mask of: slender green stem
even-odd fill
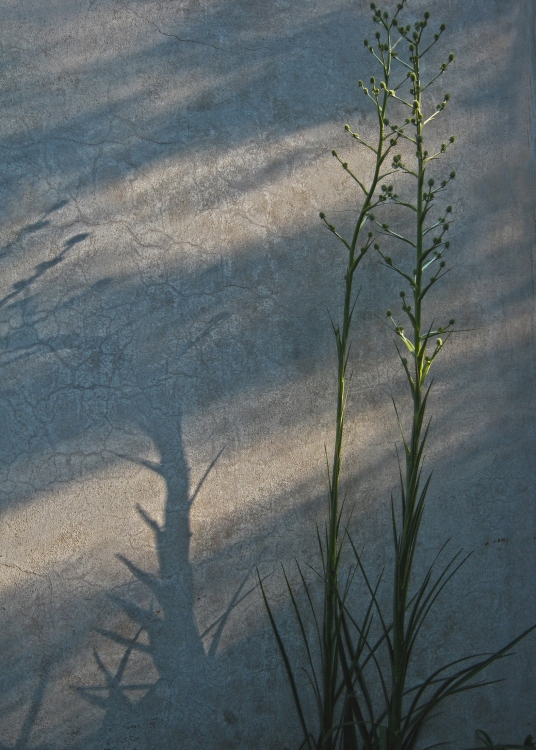
[[[380,61],[384,76],[381,99],[375,94],[379,133],[375,151],[376,159],[374,173],[356,222],[351,243],[344,243],[348,249],[347,265],[345,275],[345,290],[342,321],[342,327],[335,327],[338,359],[336,421],[334,452],[331,473],[327,537],[324,603],[324,616],[322,646],[323,674],[324,683],[323,687],[324,705],[320,735],[320,745],[327,750],[332,750],[334,738],[334,712],[337,704],[340,629],[339,586],[339,565],[342,541],[339,534],[341,509],[339,495],[343,456],[343,445],[347,391],[346,376],[354,301],[354,279],[359,262],[365,254],[362,250],[357,256],[357,245],[369,213],[374,204],[376,191],[380,180],[382,166],[391,148],[386,146],[386,112],[389,99],[389,81],[392,49],[389,29],[387,29],[387,48]]]
[[[406,467],[401,538],[397,547],[393,592],[393,640],[392,693],[387,740],[388,750],[399,750],[403,739],[401,731],[409,654],[410,633],[406,632],[406,613],[419,521],[419,483],[421,464],[421,450],[425,403],[423,397],[425,371],[423,367],[427,341],[422,341],[423,240],[427,203],[424,198],[425,162],[423,155],[423,118],[421,113],[422,97],[420,70],[419,40],[415,40],[412,51],[413,69],[413,91],[414,99],[413,110],[415,122],[417,158],[417,199],[415,249],[415,265],[412,288],[413,292],[413,312],[408,316],[413,329],[413,347],[414,371],[412,392],[413,400],[413,410],[410,441],[406,453]]]
[[[342,322],[342,330],[338,326],[335,330],[338,357],[336,423],[334,453],[331,473],[326,560],[325,591],[325,610],[323,636],[324,711],[321,732],[325,749],[330,750],[332,743],[335,703],[335,696],[337,688],[338,650],[337,622],[339,617],[338,594],[338,582],[340,551],[339,529],[340,525],[340,504],[339,497],[343,452],[344,423],[347,394],[346,375],[354,298],[354,278],[360,258],[356,257],[357,244],[369,211],[374,200],[384,156],[385,128],[383,123],[388,96],[386,92],[382,107],[378,108],[379,132],[376,166],[372,181],[356,223],[352,241],[349,248],[347,266],[345,274],[345,292]]]

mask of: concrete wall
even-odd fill
[[[280,621],[289,616],[278,563],[315,559],[314,522],[322,519],[326,490],[323,445],[332,441],[334,348],[327,310],[338,317],[343,260],[340,248],[319,224],[319,209],[349,226],[358,194],[329,153],[337,146],[360,171],[368,162],[342,131],[346,121],[367,133],[375,123],[356,82],[372,72],[362,39],[371,32],[369,3],[360,0],[3,0],[1,7],[1,338],[0,747],[21,750],[295,748],[298,735],[289,691],[255,582],[255,566],[263,571]],[[429,3],[436,22],[448,23],[444,49],[458,55],[445,88],[453,97],[438,132],[459,136],[444,168],[455,170],[452,271],[438,292],[437,307],[466,331],[451,340],[436,370],[433,431],[427,460],[435,475],[424,531],[423,562],[451,535],[453,547],[475,552],[446,595],[424,636],[420,664],[499,646],[536,620],[533,241],[534,237],[533,0],[447,0]],[[388,501],[396,482],[396,426],[389,393],[402,397],[403,382],[384,312],[397,301],[398,284],[372,256],[363,271],[353,347],[355,373],[349,412],[346,486],[355,509],[353,530],[373,571],[389,556]],[[492,674],[509,680],[451,705],[430,730],[430,736],[470,747],[480,726],[500,741],[520,742],[535,729],[534,638]],[[422,0],[409,0],[409,18],[426,7]],[[289,648],[297,656],[300,642],[289,628]]]

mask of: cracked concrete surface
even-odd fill
[[[350,223],[356,194],[329,154],[334,146],[365,170],[368,163],[342,132],[346,120],[367,132],[375,125],[356,83],[371,72],[361,39],[371,31],[369,2],[341,0],[90,0],[3,0],[2,11],[0,261],[2,265],[0,308],[1,634],[0,747],[20,750],[293,749],[299,739],[288,689],[255,583],[256,565],[265,574],[280,620],[289,616],[278,563],[315,559],[314,521],[321,520],[325,496],[324,445],[332,439],[334,350],[327,309],[337,315],[342,263],[340,249],[318,224],[318,210]],[[423,560],[451,536],[453,547],[475,551],[426,631],[421,663],[499,646],[536,620],[534,372],[534,6],[531,0],[455,0],[430,7],[449,26],[444,44],[458,56],[447,83],[453,99],[440,127],[459,138],[447,161],[459,174],[451,201],[455,210],[453,269],[437,296],[439,308],[456,317],[465,333],[451,341],[436,372],[433,433],[428,460],[436,472],[423,541]],[[373,568],[387,560],[389,492],[396,487],[396,428],[389,393],[402,394],[401,375],[383,317],[397,295],[398,286],[371,257],[364,272],[353,351],[356,369],[350,405],[346,487],[355,506],[354,530]],[[534,639],[490,676],[508,680],[449,707],[430,728],[430,738],[472,746],[474,729],[483,728],[499,741],[520,742],[535,729]],[[421,0],[409,0],[410,16],[426,6]],[[287,627],[290,647],[296,655],[300,643]]]

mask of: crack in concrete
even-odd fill
[[[141,20],[145,21],[146,23],[155,27],[160,34],[169,38],[173,38],[182,43],[187,43],[201,45],[210,47],[219,51],[228,52],[230,51],[228,50],[208,42],[187,38],[182,38],[175,34],[171,33],[165,32],[153,21],[132,9],[131,12]]]

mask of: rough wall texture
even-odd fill
[[[0,747],[21,750],[295,748],[298,734],[283,672],[255,583],[255,566],[265,574],[280,619],[289,614],[277,566],[296,557],[315,560],[314,521],[321,518],[326,484],[322,447],[332,439],[334,351],[327,309],[337,316],[342,264],[340,249],[318,224],[319,209],[349,222],[357,194],[329,154],[335,145],[364,170],[368,164],[342,132],[346,120],[366,132],[375,124],[356,83],[371,70],[361,39],[371,31],[370,12],[364,0],[3,0],[1,7],[1,340]],[[453,269],[436,299],[467,331],[450,341],[437,373],[429,460],[436,473],[423,540],[423,560],[447,539],[475,552],[429,625],[422,662],[499,645],[536,620],[533,240],[534,236],[533,0],[450,0],[431,4],[433,15],[449,24],[445,44],[458,55],[447,86],[454,100],[440,127],[460,138],[448,161],[460,174],[454,189]],[[347,486],[354,505],[354,530],[374,568],[386,558],[388,494],[396,485],[396,425],[389,397],[403,385],[391,338],[383,323],[386,308],[395,301],[399,285],[371,257],[364,272],[353,351],[355,362],[347,456]],[[430,731],[433,737],[471,745],[475,728],[484,727],[499,740],[521,741],[535,726],[534,640],[491,676],[508,676],[508,681],[451,706]],[[424,2],[411,0],[408,13],[424,10]]]

